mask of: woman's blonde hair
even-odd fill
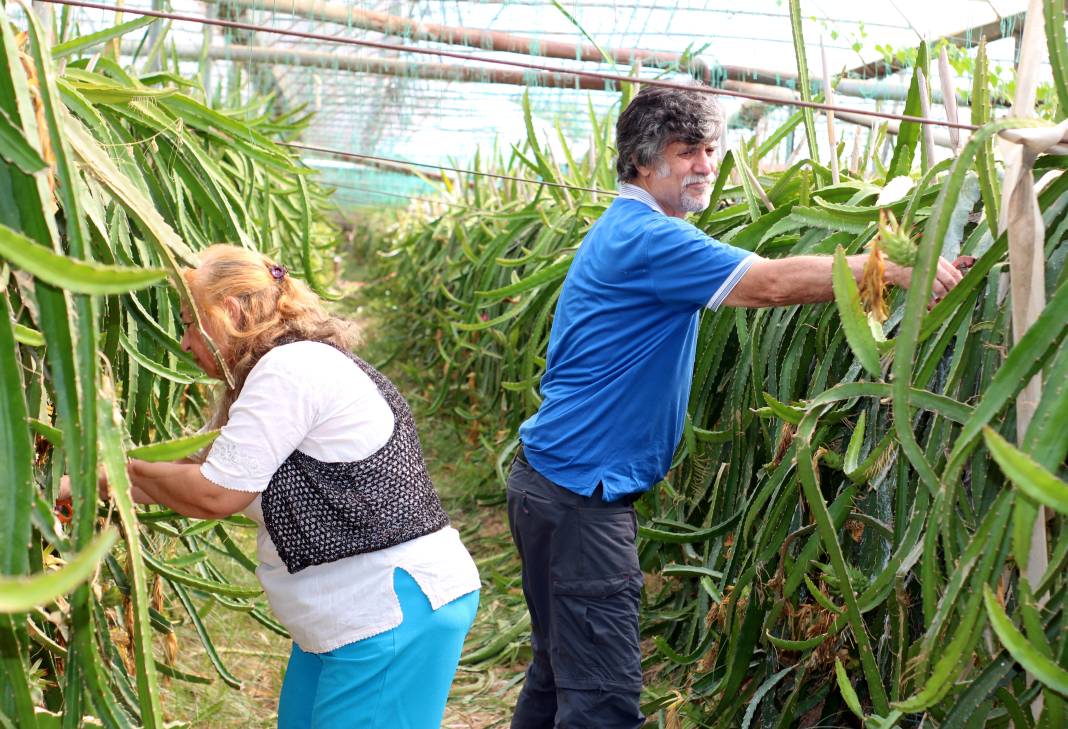
[[[226,389],[217,404],[213,425],[218,428],[227,421],[230,407],[239,394],[249,373],[262,356],[283,340],[316,340],[347,349],[355,345],[357,337],[354,325],[327,312],[318,296],[303,282],[295,279],[282,267],[263,254],[232,245],[215,244],[200,252],[200,265],[193,269],[183,269],[182,274],[192,293],[204,325],[225,337],[224,360],[234,376],[234,387]],[[224,303],[232,298],[238,306],[238,317],[233,317]]]

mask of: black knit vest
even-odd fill
[[[281,559],[290,573],[359,554],[384,549],[436,531],[450,523],[429,477],[410,408],[393,384],[374,368],[351,353],[338,348],[369,376],[389,406],[394,418],[393,434],[385,445],[366,459],[352,462],[323,462],[295,450],[275,472],[261,500],[265,525]]]

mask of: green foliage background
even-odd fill
[[[649,575],[643,608],[648,688],[645,705],[666,726],[732,727],[863,724],[867,726],[1060,726],[1066,721],[1068,536],[1064,509],[1053,506],[1066,494],[1068,335],[1068,176],[1064,157],[1040,157],[1034,175],[1051,177],[1038,197],[1046,227],[1047,306],[1032,329],[1014,345],[1006,287],[1007,239],[996,230],[1000,183],[993,160],[992,138],[1005,127],[1049,122],[988,122],[954,157],[937,164],[918,153],[920,126],[905,123],[889,158],[881,159],[879,138],[836,186],[827,167],[809,158],[770,175],[758,170],[771,149],[807,119],[799,111],[780,128],[726,155],[710,205],[694,222],[712,236],[765,256],[858,254],[875,236],[880,209],[891,209],[919,244],[912,288],[891,294],[889,321],[873,326],[860,304],[851,276],[836,276],[836,304],[703,313],[686,430],[669,477],[639,502],[641,563]],[[591,118],[594,132],[589,151],[555,158],[530,127],[526,142],[489,161],[494,171],[564,183],[572,189],[455,177],[439,206],[417,205],[385,239],[398,241],[382,258],[382,294],[394,301],[385,330],[397,332],[396,353],[436,411],[456,421],[472,446],[482,445],[503,483],[520,423],[535,410],[554,305],[572,255],[612,196],[574,188],[613,189],[612,119]],[[960,286],[928,312],[936,257],[958,252],[978,258]],[[1027,560],[1039,502],[1048,508],[1049,567],[1034,586],[1019,575]],[[1016,449],[1015,395],[1035,373],[1045,380],[1044,399]],[[979,50],[974,119],[991,119],[985,55]],[[875,200],[891,178],[911,175],[912,187],[900,200],[880,205]],[[917,76],[905,109],[919,109]]]
[[[871,727],[1065,726],[1068,722],[1066,419],[1068,415],[1068,177],[1064,157],[1039,157],[1048,305],[1032,328],[1015,343],[1005,285],[1007,240],[997,227],[1000,186],[991,140],[1002,129],[1048,122],[993,121],[985,59],[980,49],[972,101],[981,128],[954,158],[936,164],[917,150],[921,129],[906,122],[886,160],[877,134],[838,185],[820,162],[808,158],[778,173],[761,172],[761,161],[800,125],[816,150],[812,114],[796,113],[778,129],[727,154],[708,209],[694,221],[712,236],[766,256],[857,253],[873,239],[881,209],[890,208],[919,242],[913,287],[891,295],[889,321],[873,326],[840,262],[833,305],[703,314],[686,430],[670,476],[640,502],[640,558],[648,577],[643,609],[649,683],[644,706],[666,726],[773,727],[849,722]],[[188,295],[177,272],[211,242],[224,240],[275,255],[328,296],[325,265],[336,246],[326,193],[280,141],[299,134],[305,119],[271,115],[258,105],[213,109],[197,84],[169,71],[132,75],[107,52],[82,60],[78,55],[147,24],[142,19],[49,48],[28,12],[23,37],[0,9],[0,461],[10,466],[0,489],[0,722],[6,726],[163,726],[160,679],[238,686],[201,618],[216,606],[243,613],[281,635],[250,574],[256,566],[232,531],[251,526],[243,517],[192,523],[162,508],[135,509],[124,486],[126,456],[178,458],[205,445],[191,433],[209,409],[207,383],[178,345],[177,310]],[[612,197],[612,120],[591,112],[592,147],[579,155],[563,141],[559,158],[535,134],[528,103],[526,141],[474,166],[569,186],[536,185],[461,175],[446,183],[439,203],[423,203],[363,245],[385,248],[377,291],[387,303],[382,331],[396,334],[395,358],[437,416],[457,423],[472,448],[481,448],[503,480],[519,423],[536,408],[552,312],[572,254]],[[936,257],[958,249],[979,259],[960,286],[928,312]],[[1059,120],[1068,108],[1063,6],[1047,0],[1048,34]],[[176,668],[174,629],[179,620],[193,627],[213,664],[214,677]],[[1018,433],[1013,404],[1018,391],[1035,374],[1046,383],[1034,420]],[[1036,523],[1049,537],[1048,567],[1035,585],[1021,576]],[[486,664],[523,634],[522,621],[474,646],[465,663]],[[51,509],[60,474],[73,479],[72,520],[61,525]],[[913,178],[904,198],[879,205],[876,198],[893,177]],[[101,506],[95,491],[100,466],[116,488],[113,502]],[[905,110],[919,109],[917,74]],[[794,2],[795,43],[804,44]]]
[[[80,59],[79,54],[147,24],[138,19],[86,38],[64,39],[49,49],[33,14],[25,11],[18,28],[0,8],[0,262],[0,456],[6,470],[0,488],[0,641],[0,725],[24,727],[80,726],[91,721],[112,727],[165,725],[160,698],[160,676],[201,685],[217,678],[177,669],[176,623],[192,623],[221,681],[239,687],[204,627],[200,614],[214,605],[245,613],[275,632],[286,633],[269,614],[252,574],[257,562],[241,550],[231,531],[255,525],[242,517],[192,523],[165,509],[135,510],[125,486],[125,458],[172,459],[192,453],[210,442],[211,434],[192,436],[210,406],[206,380],[179,345],[178,301],[189,298],[178,270],[196,263],[199,248],[224,241],[262,251],[300,272],[325,295],[323,265],[337,245],[326,195],[291,151],[277,143],[300,133],[304,119],[272,116],[255,106],[222,111],[204,105],[202,88],[170,71],[133,76],[107,51]],[[70,474],[73,494],[71,523],[59,523],[51,508],[61,474]],[[95,495],[98,466],[108,474],[116,498],[102,506]],[[244,578],[224,577],[223,561],[237,566]]]

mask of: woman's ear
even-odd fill
[[[242,322],[243,317],[240,305],[236,298],[232,296],[228,296],[223,301],[223,306],[227,314],[231,321],[235,326],[239,326]]]

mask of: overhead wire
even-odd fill
[[[442,49],[436,49],[377,41],[333,36],[325,34],[263,27],[254,24],[208,17],[184,15],[170,12],[111,5],[83,0],[38,0],[45,3],[93,9],[117,13],[128,13],[145,16],[281,35],[325,42],[374,48],[396,52],[438,56],[447,58],[508,66],[583,78],[595,79],[617,83],[635,83],[759,101],[767,103],[865,115],[876,118],[961,129],[971,131],[979,128],[975,125],[853,107],[846,107],[777,96],[692,85],[658,79],[643,78],[604,72],[573,69],[549,64],[500,58],[479,56]]]
[[[351,152],[293,142],[279,142],[284,146],[360,160],[383,162],[412,167],[418,167],[511,181],[533,184],[598,194],[617,195],[617,191],[580,186],[535,179],[518,177],[483,171],[471,170],[448,166],[410,161],[382,156]]]
[[[471,206],[461,203],[440,198],[429,198],[420,196],[374,189],[362,186],[348,184],[326,180],[321,180],[322,187],[354,191],[397,198],[407,199],[413,201],[422,202],[434,205],[442,205],[448,207],[455,207],[469,209]]]

